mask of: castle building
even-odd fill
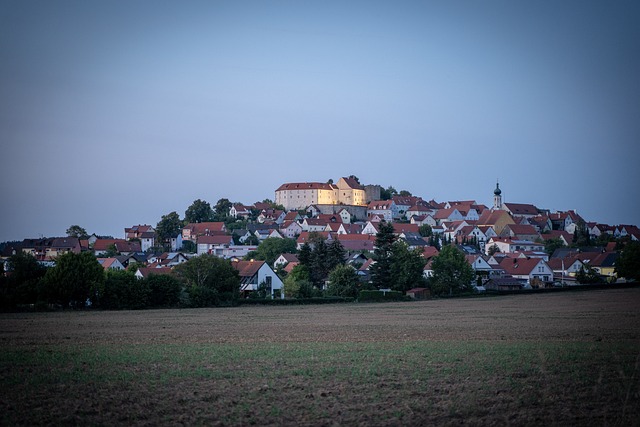
[[[337,184],[313,182],[295,183],[286,183],[281,185],[275,192],[275,203],[283,206],[287,210],[293,210],[304,209],[311,205],[337,205],[366,206],[366,198],[365,189],[355,179],[342,177]]]

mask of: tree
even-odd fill
[[[146,281],[150,290],[149,299],[149,305],[152,307],[171,307],[179,304],[182,285],[178,279],[172,275],[162,274],[157,275],[152,273],[145,279],[141,279]]]
[[[228,200],[230,199],[222,198],[217,201],[217,202],[214,208],[215,218],[218,221],[223,221],[229,216],[232,203]]]
[[[300,250],[298,254],[298,259],[300,263],[300,265],[304,265],[308,268],[311,264],[312,256],[312,250],[310,244],[307,242],[305,242],[300,249]]]
[[[112,270],[107,272],[103,288],[99,300],[100,307],[107,309],[141,309],[147,307],[150,291],[148,284],[145,280],[138,280],[132,272],[126,271],[116,271]]]
[[[420,287],[425,284],[424,273],[425,260],[419,249],[409,249],[406,243],[402,241],[397,241],[392,245],[391,280],[390,288],[397,291],[404,292],[415,287]]]
[[[411,197],[412,195],[412,193],[407,190],[401,190],[399,194],[400,196],[405,197]]]
[[[185,212],[185,223],[199,223],[211,221],[213,218],[213,211],[209,203],[200,199],[197,199],[189,206]]]
[[[473,270],[467,261],[463,252],[456,247],[450,245],[443,247],[439,254],[433,258],[432,263],[433,276],[431,279],[431,289],[434,294],[438,295],[447,294],[451,295],[455,293],[463,292],[470,289],[474,274]]]
[[[383,220],[379,225],[375,244],[376,248],[373,255],[375,262],[370,269],[372,282],[375,288],[387,288],[392,284],[391,268],[393,244],[396,240],[393,225]]]
[[[356,271],[353,267],[346,265],[337,265],[330,273],[328,278],[329,282],[327,294],[331,296],[348,297],[356,297],[358,292],[359,279]]]
[[[553,238],[549,239],[544,242],[545,250],[548,255],[552,255],[555,251],[557,249],[565,246],[565,245],[562,239],[558,238]]]
[[[326,267],[330,271],[338,266],[346,264],[345,258],[346,252],[340,240],[336,238],[328,246],[327,250],[327,254]]]
[[[301,285],[302,281],[309,282],[309,272],[307,267],[299,264],[300,265],[295,266],[283,281],[283,285],[285,298],[298,298],[300,290]]]
[[[4,286],[0,287],[0,305],[7,307],[12,307],[18,304],[30,304],[35,303],[38,299],[40,289],[41,281],[46,272],[46,268],[39,263],[33,255],[20,251],[9,257],[6,263],[6,269],[10,274],[5,279]],[[0,270],[0,277],[1,273],[5,270]]]
[[[181,221],[177,212],[174,211],[170,213],[162,216],[156,227],[156,234],[158,241],[158,243],[166,249],[170,248],[170,239],[176,237],[180,234],[183,227],[183,222]]]
[[[495,255],[495,254],[500,252],[500,250],[498,246],[494,243],[491,247],[489,247],[488,251],[488,255],[491,256]]]
[[[185,284],[193,306],[201,307],[215,305],[224,302],[232,302],[238,299],[240,286],[240,279],[239,274],[230,261],[219,258],[209,254],[204,254],[192,258],[187,261],[175,267],[174,272]]]
[[[420,236],[424,237],[428,237],[432,236],[433,233],[432,228],[430,225],[426,224],[423,224],[419,226],[419,232]]]
[[[577,282],[583,284],[589,284],[602,283],[603,281],[597,271],[592,267],[587,265],[585,270],[584,266],[581,266],[579,271],[577,272],[575,277]]]
[[[249,253],[245,258],[248,260],[253,259],[260,260],[264,260],[267,264],[272,265],[279,255],[286,253],[295,253],[297,244],[295,239],[285,238],[268,238],[259,244],[256,250]]]
[[[381,193],[380,194],[381,200],[390,200],[393,196],[398,195],[397,191],[394,187],[390,186],[389,187],[385,189],[381,189]]]
[[[572,242],[572,246],[574,247],[591,246],[591,239],[590,235],[589,230],[585,222],[581,219],[579,219],[575,228]]]
[[[640,242],[632,241],[627,243],[616,262],[615,271],[618,277],[623,277],[629,280],[640,281]]]
[[[182,242],[182,246],[181,250],[184,252],[192,253],[196,253],[197,251],[197,247],[195,243],[189,240],[185,240]]]
[[[84,307],[89,300],[91,304],[99,304],[99,297],[101,293],[105,278],[104,270],[95,257],[91,252],[82,252],[78,254],[72,252],[68,252],[56,258],[56,265],[48,270],[44,277],[44,289],[49,301],[60,304],[64,307],[72,307],[77,308]]]
[[[67,236],[71,237],[75,237],[79,239],[87,239],[89,236],[86,230],[78,225],[71,225],[66,231]]]

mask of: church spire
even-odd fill
[[[494,203],[493,210],[498,210],[502,209],[502,199],[501,194],[502,192],[499,187],[499,183],[497,179],[496,185],[496,189],[494,191]]]

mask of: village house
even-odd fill
[[[235,218],[248,219],[251,215],[251,208],[242,204],[238,203],[232,205],[229,211],[229,215]]]
[[[509,275],[516,279],[525,281],[528,286],[535,287],[538,283],[545,284],[550,284],[553,280],[553,271],[543,259],[537,258],[507,258],[502,259],[504,260],[499,264],[505,271]]]
[[[204,236],[223,235],[227,232],[225,222],[203,222],[201,223],[190,223],[185,226],[182,230],[181,236],[183,241],[189,241],[196,243],[199,236]]]
[[[139,225],[135,225],[131,227],[124,229],[125,233],[125,240],[140,239],[143,233],[154,233],[155,230],[152,225],[140,224]]]
[[[113,257],[108,257],[110,258],[97,258],[98,263],[102,266],[105,271],[110,270],[125,270],[124,266],[117,258]]]
[[[135,253],[142,252],[141,246],[140,242],[134,241],[127,241],[123,239],[99,239],[94,242],[93,249],[94,253],[97,257],[101,255],[107,254],[110,249],[115,249],[116,252],[123,255],[129,255]]]
[[[399,217],[399,210],[395,204],[394,200],[387,200],[383,201],[373,201],[368,204],[367,213],[368,219],[375,215],[379,216],[385,220],[385,221],[390,222],[394,219]]]
[[[297,255],[288,253],[283,253],[274,261],[273,266],[274,269],[278,269],[283,266],[287,264],[292,262],[297,263],[299,262]]]
[[[526,240],[519,240],[508,238],[492,237],[484,247],[487,255],[492,246],[497,246],[498,250],[503,253],[511,253],[525,251],[544,251],[544,244],[537,243]]]
[[[300,223],[294,220],[290,221],[284,221],[280,228],[280,232],[284,237],[289,238],[295,238],[304,231]]]
[[[218,257],[222,257],[224,251],[234,244],[233,237],[228,235],[216,235],[212,236],[198,236],[196,246],[196,251],[198,255],[205,254],[205,253],[214,255]]]
[[[514,224],[507,224],[503,229],[500,235],[502,237],[510,237],[514,239],[535,241],[541,238],[539,233],[537,231],[532,225]]]
[[[232,266],[238,271],[241,280],[240,291],[243,297],[248,297],[250,293],[258,290],[261,285],[265,287],[266,294],[273,298],[284,299],[284,294],[282,291],[283,283],[270,266],[264,261],[255,261],[240,261],[232,262]]]

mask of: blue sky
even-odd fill
[[[638,184],[640,180],[640,3],[633,1],[586,1],[308,2],[288,1],[118,2],[0,0],[0,193],[2,197],[0,241],[63,234],[74,223],[92,232],[122,237],[124,227],[140,223],[156,224],[162,215],[175,210],[182,216],[193,200],[200,198],[213,204],[222,197],[246,203],[272,197],[280,183],[296,181],[324,181],[354,174],[364,183],[391,185],[437,201],[474,199],[490,206],[497,177],[506,202],[530,203],[553,210],[575,209],[589,221],[640,224]]]

